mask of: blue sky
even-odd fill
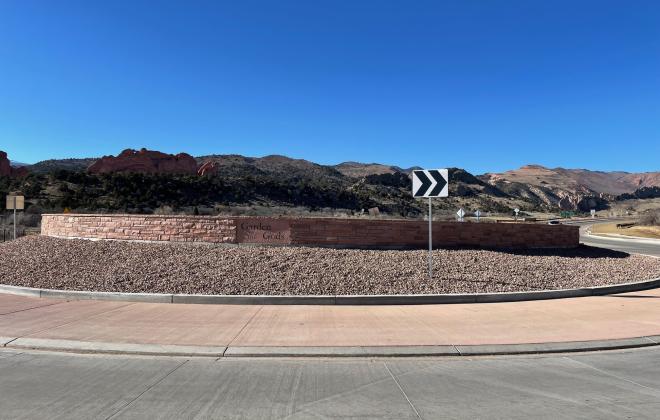
[[[475,173],[506,170],[530,163],[601,170],[660,171],[660,1],[538,1],[534,0],[380,1],[353,0],[275,1],[57,1],[1,0],[0,5],[0,147],[16,161],[33,162],[49,158],[98,156],[143,147],[174,153],[184,151],[194,155],[235,153],[253,156],[280,154],[331,164],[349,160],[430,167],[460,166]]]

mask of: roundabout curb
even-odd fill
[[[318,296],[258,295],[198,295],[104,292],[57,290],[15,286],[0,284],[0,293],[35,297],[74,300],[95,300],[158,303],[256,305],[403,305],[512,302],[596,296],[641,291],[660,287],[660,278],[650,280],[613,285],[571,289],[516,292],[461,294],[394,295],[322,295]]]
[[[455,345],[412,345],[390,346],[312,346],[308,347],[266,346],[257,347],[245,346],[197,346],[96,342],[52,339],[0,337],[0,349],[48,351],[83,354],[102,354],[148,356],[226,358],[286,358],[323,357],[327,358],[376,357],[466,357],[508,355],[535,355],[629,349],[656,346],[660,346],[660,336],[644,336],[630,338],[606,340],[517,344]]]

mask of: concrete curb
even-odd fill
[[[557,353],[580,352],[610,350],[656,346],[660,343],[651,337],[635,337],[635,338],[570,342],[561,342],[518,344],[492,345],[457,345],[456,347],[462,356],[493,355],[509,355],[532,354]]]
[[[397,357],[428,356],[460,356],[460,354],[453,345],[417,345],[415,346],[321,346],[317,347],[313,346],[308,347],[296,346],[288,347],[284,346],[246,347],[239,346],[235,347],[229,346],[223,357]]]
[[[256,295],[194,295],[105,292],[54,290],[4,285],[0,284],[0,293],[36,297],[75,300],[100,300],[159,303],[202,304],[265,305],[406,305],[429,304],[478,303],[512,302],[594,296],[641,291],[660,287],[660,277],[646,281],[575,289],[473,294],[399,295],[329,295],[314,296]]]
[[[466,357],[475,356],[543,354],[611,350],[647,347],[660,345],[660,336],[645,336],[623,339],[588,341],[515,344],[470,345],[359,346],[297,347],[274,346],[256,347],[229,347],[144,344],[93,342],[51,339],[23,338],[1,338],[0,347],[17,350],[33,350],[93,354],[137,355],[160,356],[231,358],[251,357],[256,358],[339,357]]]
[[[78,353],[92,353],[113,354],[136,355],[174,356],[195,357],[222,357],[227,347],[201,346],[164,345],[152,344],[111,343],[103,342],[95,342],[49,339],[25,338],[17,338],[5,345],[6,348],[69,352]]]
[[[14,337],[10,337],[0,336],[0,347],[4,347],[6,346],[13,341],[17,339]]]

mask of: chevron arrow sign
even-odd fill
[[[423,197],[427,198],[434,197],[448,197],[448,169],[434,169],[432,170],[415,170],[412,172],[413,178],[413,197]]]

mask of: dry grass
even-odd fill
[[[656,226],[635,226],[628,228],[617,228],[615,223],[608,223],[604,224],[597,224],[592,227],[591,232],[594,234],[615,234],[633,237],[640,237],[645,238],[660,239],[660,227]]]

